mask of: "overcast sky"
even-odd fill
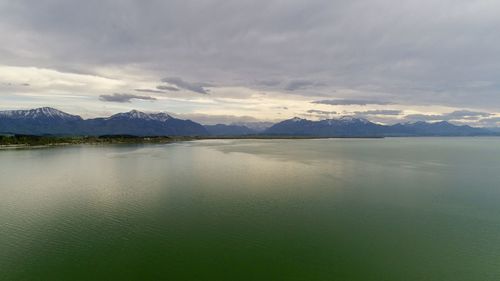
[[[344,115],[357,116],[384,123],[423,120],[435,121],[444,120],[481,126],[500,125],[500,34],[500,0],[343,0],[244,0],[238,1],[216,0],[115,0],[88,0],[84,1],[54,0],[25,1],[21,0],[0,0],[0,109],[21,109],[50,106],[85,117],[104,116],[133,109],[145,111],[164,111],[205,123],[241,121],[276,121],[296,116],[311,119],[335,118]]]

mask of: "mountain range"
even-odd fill
[[[50,107],[44,107],[30,110],[20,110],[0,111],[0,133],[39,135],[125,135],[148,136],[242,136],[247,135],[280,136],[340,137],[374,137],[397,136],[477,136],[500,135],[499,132],[482,128],[477,128],[465,125],[458,126],[445,121],[432,123],[425,122],[403,123],[392,125],[383,125],[374,123],[364,119],[349,117],[316,121],[298,118],[297,117],[277,123],[271,126],[260,124],[254,127],[250,125],[236,124],[229,125],[221,124],[204,126],[191,120],[182,120],[165,113],[146,113],[135,110],[123,113],[119,113],[106,118],[84,119],[76,115],[72,115]]]
[[[125,135],[148,136],[207,136],[209,134],[205,127],[193,121],[177,119],[165,113],[157,113],[149,114],[133,110],[129,112],[116,114],[106,118],[83,119],[79,116],[71,115],[53,108],[45,107],[29,110],[0,111],[0,132],[8,133],[38,135]]]
[[[465,125],[458,126],[445,121],[432,123],[425,122],[405,123],[400,123],[393,125],[382,125],[371,122],[365,119],[349,117],[344,117],[337,119],[331,119],[316,121],[307,120],[296,117],[291,119],[280,122],[265,130],[263,134],[268,135],[312,136],[327,137],[383,137],[392,136],[396,137],[409,136],[478,136],[497,135],[497,133],[486,129],[473,127]]]

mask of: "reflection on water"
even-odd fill
[[[500,157],[500,138],[401,138],[397,139],[247,140],[212,140],[160,145],[77,146],[51,149],[0,151],[0,280],[321,280],[496,280],[500,273]]]

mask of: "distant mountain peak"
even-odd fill
[[[337,120],[345,122],[354,122],[369,123],[370,121],[364,118],[359,118],[351,116],[343,116],[338,119]]]
[[[166,113],[146,113],[136,110],[131,110],[131,111],[123,113],[118,113],[108,118],[108,119],[121,118],[132,119],[153,121],[157,121],[164,122],[171,119],[175,119],[174,118]]]
[[[33,119],[37,119],[41,118],[50,119],[74,120],[81,120],[81,117],[76,115],[72,115],[51,107],[43,107],[27,110],[16,110],[0,111],[0,116],[4,117],[13,118]]]
[[[123,114],[125,115],[123,116],[127,116],[131,118],[138,119],[149,119],[149,115],[143,112],[136,110],[132,110]]]
[[[158,113],[149,114],[150,118],[151,118],[158,121],[164,122],[171,119],[175,119],[172,116],[166,113],[162,112]]]
[[[422,122],[388,125],[384,125],[373,123],[368,120],[351,116],[346,116],[336,119],[328,119],[317,121],[313,121],[297,118],[290,119],[277,123],[268,129],[263,133],[271,135],[290,135],[313,136],[340,136],[344,137],[353,136],[359,137],[364,136],[380,137],[381,136],[465,136],[492,135],[494,133],[484,129],[471,127],[466,125],[459,126],[445,121],[432,123]]]
[[[353,117],[351,116],[343,116],[343,117],[331,119],[326,119],[318,121],[324,124],[326,124],[330,126],[342,125],[359,124],[369,124],[373,123],[366,119]]]
[[[318,121],[313,121],[306,119],[298,117],[294,117],[283,122],[301,122],[305,121],[312,122],[322,122],[329,125],[336,125],[340,123],[365,123],[363,124],[372,123],[368,120],[363,118],[358,118],[351,116],[343,116],[339,118],[325,119]]]

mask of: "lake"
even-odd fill
[[[441,281],[500,280],[500,138],[389,138],[382,139],[256,140],[210,140],[157,145],[88,145],[41,149],[0,151],[0,280],[343,280],[432,280]]]

